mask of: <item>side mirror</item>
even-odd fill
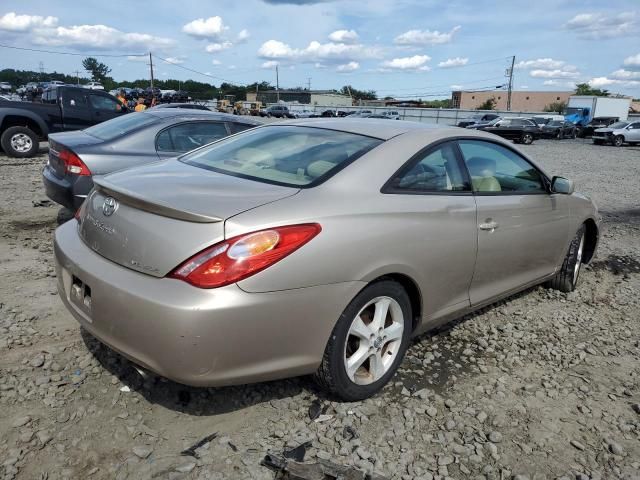
[[[564,194],[571,195],[574,191],[574,182],[570,180],[563,177],[557,176],[553,176],[551,184],[551,191],[554,193]]]

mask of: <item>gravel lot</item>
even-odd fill
[[[563,174],[577,181],[578,189],[594,198],[604,215],[605,228],[596,260],[584,273],[577,292],[567,295],[537,287],[469,316],[443,330],[416,338],[394,382],[373,400],[343,405],[324,398],[307,378],[220,389],[194,389],[153,377],[143,381],[128,362],[91,339],[67,313],[57,295],[51,243],[58,208],[46,201],[39,175],[47,156],[23,161],[0,156],[0,411],[0,479],[224,478],[271,479],[275,474],[259,464],[267,451],[276,452],[311,440],[305,460],[327,459],[397,479],[590,479],[640,478],[640,147],[598,147],[585,140],[548,141],[523,148],[552,174]],[[196,456],[180,456],[180,452],[216,431],[217,437],[196,450]],[[309,412],[319,408],[321,415],[312,422]]]

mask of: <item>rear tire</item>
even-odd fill
[[[624,143],[624,137],[621,135],[617,135],[613,140],[613,145],[617,147],[622,147]]]
[[[37,135],[30,128],[19,126],[14,126],[6,129],[0,137],[0,143],[5,153],[10,157],[23,158],[32,157],[36,155],[39,149],[39,141]]]
[[[394,375],[403,358],[409,342],[412,328],[412,315],[410,299],[402,286],[395,281],[383,280],[367,286],[351,301],[338,320],[331,334],[323,356],[322,362],[315,375],[316,381],[322,388],[345,401],[356,401],[365,399],[377,393]]]
[[[586,226],[582,225],[571,242],[561,268],[553,279],[547,282],[547,287],[568,293],[575,289],[579,278],[579,274],[581,269],[585,238],[584,239],[585,227]]]

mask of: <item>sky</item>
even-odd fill
[[[515,55],[514,90],[568,90],[583,82],[618,93],[640,97],[640,0],[452,0],[446,1],[424,0],[156,0],[145,6],[122,0],[73,2],[50,0],[2,0],[0,7],[0,45],[81,54],[69,55],[0,48],[0,68],[38,70],[41,61],[45,70],[70,74],[81,69],[82,55],[93,54],[112,68],[111,76],[120,81],[149,77],[148,52],[153,52],[156,78],[192,79],[218,85],[223,81],[239,84],[267,81],[275,84],[277,64],[280,88],[301,87],[332,89],[347,85],[398,98],[449,98],[451,90],[489,89],[507,84],[505,73]]]

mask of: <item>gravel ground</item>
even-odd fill
[[[578,290],[567,295],[537,287],[415,340],[394,382],[373,399],[345,405],[327,400],[307,378],[220,389],[194,389],[154,377],[142,380],[127,362],[82,332],[57,298],[51,241],[58,209],[46,200],[39,177],[46,155],[23,161],[0,156],[0,412],[0,479],[225,478],[272,479],[274,474],[259,463],[267,451],[278,452],[310,440],[306,460],[327,459],[397,479],[593,479],[640,478],[640,295],[640,147],[597,147],[584,140],[540,141],[524,149],[552,174],[563,174],[577,181],[578,189],[592,196],[603,212],[605,228],[596,260],[584,271]],[[218,436],[196,450],[196,457],[179,453],[213,432]]]

